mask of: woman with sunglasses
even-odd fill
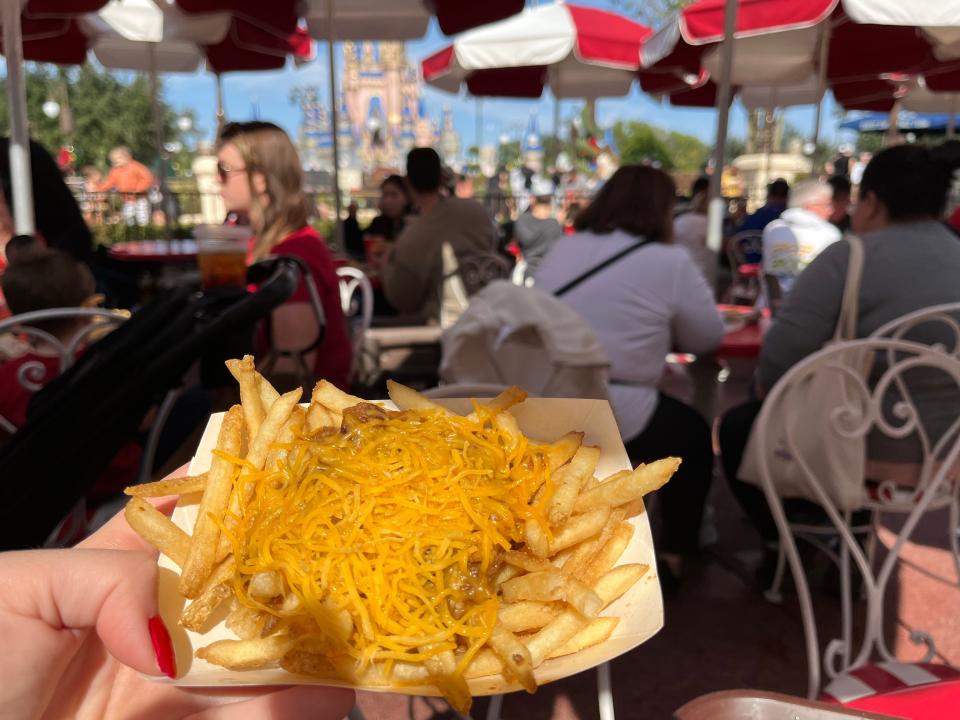
[[[308,204],[303,188],[302,169],[296,149],[285,132],[272,123],[256,121],[245,123],[228,123],[220,134],[217,151],[220,192],[228,212],[248,217],[255,236],[252,259],[256,261],[271,255],[294,256],[304,261],[309,267],[320,297],[326,320],[326,328],[322,342],[307,360],[317,378],[324,378],[344,389],[348,388],[352,354],[340,303],[339,284],[332,258],[321,236],[308,222]],[[317,335],[318,329],[305,284],[301,283],[294,295],[272,314],[273,338],[281,347],[301,347],[310,343]]]

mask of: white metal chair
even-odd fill
[[[881,491],[870,495],[862,508],[874,513],[866,550],[861,546],[851,525],[852,511],[839,510],[805,458],[796,438],[790,435],[792,424],[787,422],[787,436],[780,439],[801,470],[810,494],[827,514],[830,524],[825,530],[840,543],[839,552],[830,554],[840,569],[841,613],[841,637],[828,641],[821,659],[830,680],[868,663],[874,655],[885,661],[895,660],[883,634],[885,592],[902,550],[924,513],[951,504],[954,494],[951,484],[960,460],[960,404],[949,426],[926,446],[911,488],[896,487],[896,492]],[[819,430],[825,436],[831,434],[846,441],[860,439],[866,452],[868,437],[882,436],[892,446],[899,442],[915,443],[917,434],[926,431],[920,393],[904,393],[901,388],[913,386],[920,372],[925,379],[936,378],[936,383],[923,385],[926,390],[941,393],[950,390],[960,392],[960,360],[928,345],[889,339],[866,339],[834,344],[798,363],[772,388],[755,423],[758,444],[768,448],[776,440],[767,431],[777,414],[790,413],[794,395],[828,373],[841,373],[848,381],[852,396],[836,398],[836,405],[823,410],[828,420]],[[809,539],[809,528],[791,525],[786,516],[766,452],[759,455],[761,483],[780,535],[780,545],[793,575],[801,610],[808,660],[808,697],[814,697],[821,684],[821,660],[817,627],[810,592],[796,545],[796,538]],[[906,515],[902,527],[882,563],[874,570],[873,551],[880,513],[893,512]],[[863,578],[865,628],[858,646],[854,646],[851,560]],[[864,378],[862,369],[850,365],[853,348],[874,354],[873,376]],[[928,648],[923,663],[934,657],[935,642],[928,633],[913,631],[911,640]]]
[[[348,266],[337,267],[341,305],[344,315],[348,322],[353,350],[353,366],[351,370],[351,379],[358,378],[364,382],[376,369],[376,357],[372,358],[367,350],[366,341],[372,322],[374,307],[374,292],[370,280],[362,270]]]

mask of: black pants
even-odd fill
[[[753,424],[759,414],[762,404],[760,400],[753,400],[731,409],[722,417],[719,429],[719,440],[722,464],[729,486],[741,507],[766,543],[776,543],[779,535],[763,490],[757,486],[738,480],[737,474]],[[815,503],[799,498],[783,498],[782,502],[786,516],[790,521],[814,524],[828,524],[829,520],[823,509]]]
[[[661,524],[659,548],[665,553],[682,554],[695,552],[699,546],[699,536],[704,507],[712,476],[713,456],[709,426],[702,416],[690,406],[661,393],[657,407],[645,430],[625,444],[628,455],[634,464],[650,462],[668,456],[679,456],[682,462],[676,474],[657,494]]]

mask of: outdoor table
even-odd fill
[[[724,314],[740,313],[744,319],[744,324],[733,323],[729,324],[728,329],[720,346],[715,354],[719,358],[743,358],[754,359],[759,357],[763,336],[771,322],[769,309],[763,309],[761,316],[757,322],[749,322],[748,317],[754,313],[754,308],[747,306],[717,304],[717,310]]]
[[[149,240],[119,243],[112,246],[109,251],[109,255],[112,259],[124,262],[157,263],[186,263],[195,261],[197,254],[197,243],[192,240]]]

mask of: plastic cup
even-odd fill
[[[193,234],[197,244],[197,257],[202,286],[206,288],[229,287],[243,287],[246,283],[248,242],[251,235],[250,228],[241,226],[217,225],[204,225],[196,227]]]

